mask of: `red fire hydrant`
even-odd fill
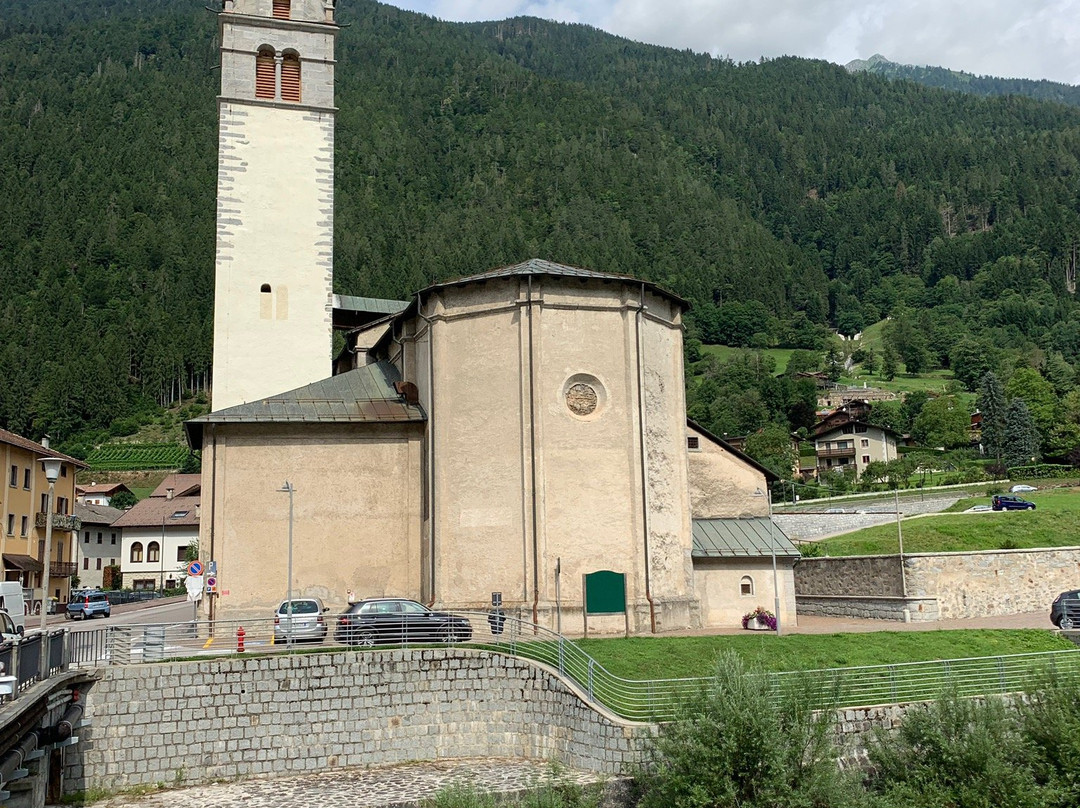
[[[237,652],[245,652],[245,639],[246,633],[243,627],[241,625],[237,630]]]

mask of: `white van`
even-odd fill
[[[25,631],[26,602],[23,589],[19,581],[0,581],[0,608],[8,613],[18,633],[22,635]]]

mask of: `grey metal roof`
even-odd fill
[[[552,276],[569,278],[588,279],[611,282],[617,281],[635,284],[643,284],[647,288],[688,308],[689,304],[686,300],[650,282],[628,275],[603,273],[592,270],[560,264],[542,259],[535,258],[518,264],[501,267],[477,274],[433,284],[420,293],[439,288],[520,276]]]
[[[398,313],[408,307],[410,301],[393,300],[334,294],[333,299],[333,307],[337,309],[381,315]]]
[[[396,366],[383,360],[284,393],[217,411],[185,422],[191,446],[201,446],[201,435],[204,424],[233,423],[319,423],[366,422],[370,423],[424,421],[426,416],[420,404],[409,404],[393,385],[400,379]]]
[[[750,517],[746,518],[692,519],[693,558],[771,557],[773,550],[778,557],[800,557],[800,552],[779,527],[767,517]]]

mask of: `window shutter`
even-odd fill
[[[272,13],[274,18],[283,19],[290,19],[290,0],[273,0],[273,9]]]
[[[256,60],[256,97],[273,99],[275,95],[275,60],[272,53],[260,52]]]
[[[282,63],[281,86],[281,97],[283,101],[301,102],[301,87],[300,62],[298,56],[287,54],[284,58]]]

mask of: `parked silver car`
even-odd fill
[[[326,637],[327,627],[323,615],[329,610],[319,598],[295,598],[291,601],[292,609],[290,616],[289,609],[289,601],[282,601],[275,614],[274,633],[274,642],[299,641],[310,641],[321,642]]]

